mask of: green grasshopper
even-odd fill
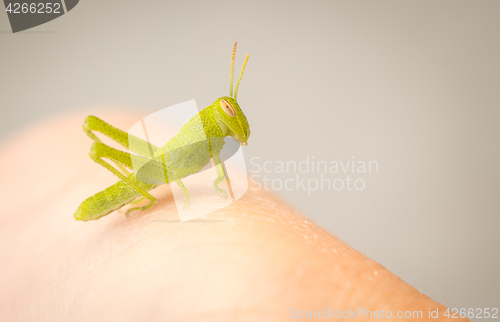
[[[249,55],[245,59],[233,94],[233,79],[236,48],[235,42],[232,54],[230,81],[230,96],[224,96],[219,98],[184,124],[176,135],[160,148],[114,127],[94,116],[89,116],[84,120],[83,128],[87,135],[94,141],[90,150],[90,157],[97,163],[103,166],[122,180],[82,202],[74,215],[74,219],[85,221],[98,219],[116,210],[142,196],[150,201],[146,206],[129,208],[125,216],[136,210],[142,211],[149,208],[158,203],[157,199],[147,192],[164,183],[176,182],[185,196],[184,207],[188,208],[190,204],[190,194],[181,179],[198,172],[206,166],[212,159],[216,167],[218,176],[213,182],[213,187],[223,198],[227,198],[226,192],[217,185],[226,178],[225,171],[219,156],[224,144],[224,137],[232,137],[242,145],[246,145],[250,134],[250,129],[246,117],[237,102],[237,92]],[[92,132],[99,132],[115,141],[135,154],[121,151],[107,146]],[[134,170],[134,164],[144,164],[137,172],[129,173],[125,168]],[[115,167],[103,159],[108,159],[115,163]],[[202,146],[193,142],[202,142],[207,142]]]

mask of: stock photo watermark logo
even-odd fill
[[[195,100],[190,100],[161,110],[145,117],[133,125],[128,133],[129,147],[131,151],[141,151],[140,155],[131,155],[131,159],[136,178],[139,182],[150,185],[170,184],[181,222],[197,218],[223,208],[242,197],[248,189],[248,180],[242,148],[243,144],[230,137],[215,136],[211,133],[211,129],[206,127],[203,118],[206,116],[200,114]]]
[[[79,0],[47,0],[43,1],[23,0],[4,0],[5,8],[11,27],[13,33],[21,31],[35,27],[60,17],[74,8],[78,4]]]
[[[249,160],[251,165],[250,172],[251,173],[250,180],[253,184],[251,189],[256,190],[262,189],[269,190],[303,191],[310,195],[317,191],[363,191],[366,187],[366,181],[363,176],[371,174],[378,174],[379,170],[379,166],[378,161],[372,160],[359,160],[352,156],[350,160],[316,160],[314,156],[306,156],[303,160],[299,161],[291,160],[284,161],[276,160],[278,161],[263,160],[259,157],[254,157]]]

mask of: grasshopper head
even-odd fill
[[[242,78],[244,70],[249,57],[248,53],[242,67],[233,96],[233,83],[234,65],[237,42],[235,42],[232,54],[230,81],[230,96],[221,97],[214,102],[214,112],[217,119],[224,131],[226,136],[230,136],[239,141],[241,145],[246,145],[250,134],[250,129],[246,117],[237,102],[237,94],[240,82]]]
[[[220,125],[227,131],[224,131],[226,136],[229,136],[240,142],[241,145],[246,145],[250,134],[250,128],[246,117],[235,99],[226,96],[218,99],[213,103],[215,116]]]

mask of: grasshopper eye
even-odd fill
[[[221,106],[223,110],[227,115],[231,117],[235,117],[236,115],[235,109],[234,108],[227,100],[223,99],[221,101]]]

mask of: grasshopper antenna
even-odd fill
[[[248,53],[244,62],[238,79],[235,90],[234,94],[234,98],[236,101],[237,97],[237,94],[239,85],[241,80],[247,63],[249,58],[249,54]]]
[[[233,97],[233,79],[234,69],[235,55],[237,44],[237,42],[236,41],[233,48],[231,64],[230,79],[230,97]]]

